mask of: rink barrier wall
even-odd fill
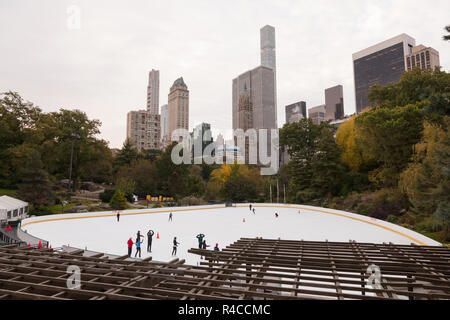
[[[285,209],[306,210],[314,212],[342,217],[369,224],[386,230],[407,238],[417,244],[424,246],[428,245],[441,246],[442,244],[416,232],[406,228],[381,220],[369,217],[338,210],[307,206],[291,204],[252,204],[253,207],[280,208]],[[38,223],[66,220],[111,217],[117,216],[117,211],[109,211],[105,212],[80,213],[72,214],[61,214],[49,216],[44,216],[28,218],[22,221],[21,227]],[[164,208],[152,209],[137,209],[120,211],[121,216],[146,214],[186,212],[193,211],[221,209],[228,208],[223,204],[219,205],[198,206],[190,207],[171,207],[171,209]],[[237,204],[236,207],[248,207],[250,204]]]

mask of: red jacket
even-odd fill
[[[132,248],[133,244],[133,242],[130,238],[127,243],[128,244],[128,248]]]

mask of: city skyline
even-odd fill
[[[270,25],[276,28],[277,66],[277,109],[278,128],[285,123],[284,106],[304,99],[309,107],[323,104],[323,90],[337,83],[343,84],[346,115],[355,112],[352,54],[402,33],[407,33],[422,43],[439,51],[442,68],[446,71],[450,62],[448,45],[442,39],[450,5],[445,1],[436,1],[433,7],[424,7],[419,14],[414,8],[414,1],[382,2],[375,4],[342,1],[338,4],[324,1],[316,4],[278,3],[238,4],[232,7],[225,4],[210,4],[203,2],[181,3],[169,11],[166,4],[137,2],[133,7],[111,2],[63,1],[44,1],[38,4],[25,1],[23,3],[0,3],[0,33],[9,50],[2,50],[0,54],[3,64],[0,80],[1,91],[17,91],[26,99],[41,107],[46,112],[56,111],[60,108],[79,109],[102,122],[100,137],[110,142],[110,148],[121,147],[126,135],[126,114],[132,109],[145,109],[149,70],[160,70],[160,106],[167,103],[165,98],[174,79],[182,76],[189,85],[190,97],[190,109],[189,128],[203,122],[211,123],[214,137],[232,128],[230,81],[243,71],[259,64],[260,40],[257,35],[261,27]],[[81,10],[81,30],[67,30],[68,5],[78,5]],[[154,12],[164,18],[147,21],[145,14],[136,18],[136,12]],[[196,22],[188,18],[186,13],[204,12]],[[419,25],[414,17],[428,20],[427,26]]]

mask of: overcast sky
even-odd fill
[[[344,102],[346,115],[355,112],[352,53],[402,33],[406,33],[416,39],[416,43],[433,47],[439,51],[441,64],[447,72],[450,64],[450,43],[442,41],[444,26],[450,24],[450,0],[390,0],[363,1],[359,0],[271,1],[236,1],[194,0],[168,1],[28,0],[0,0],[0,91],[14,90],[47,112],[63,108],[84,110],[89,117],[102,120],[101,137],[110,142],[110,147],[121,147],[126,136],[126,115],[128,111],[146,108],[148,73],[152,68],[160,70],[160,105],[167,103],[168,92],[175,79],[182,76],[190,92],[190,129],[202,122],[211,123],[214,136],[231,128],[232,114],[232,79],[244,72],[260,65],[259,31],[266,23],[276,28],[277,81],[278,93],[278,126],[285,124],[284,106],[300,100],[306,101],[308,108],[324,103],[324,89],[339,84],[344,85]],[[67,28],[72,14],[67,10],[72,4],[80,8],[81,19],[80,29]]]

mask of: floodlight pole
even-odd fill
[[[81,137],[77,134],[72,133],[71,135],[72,139],[71,150],[70,164],[69,173],[69,193],[71,192],[71,188],[72,174],[73,154],[74,145],[74,141],[76,138],[80,138]]]

